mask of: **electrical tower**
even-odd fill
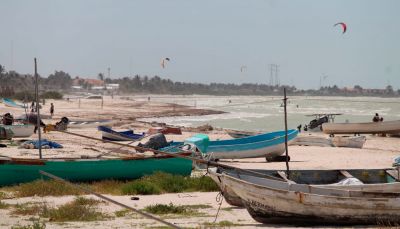
[[[271,64],[269,65],[270,69],[270,76],[269,85],[272,86],[278,86],[280,85],[279,72],[279,65],[275,64]],[[274,82],[275,80],[275,84]]]

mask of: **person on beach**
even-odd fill
[[[34,112],[35,110],[35,103],[33,100],[30,107],[31,108],[31,112]]]
[[[50,110],[51,117],[53,117],[54,111],[54,107],[53,103],[51,103]]]
[[[27,114],[26,118],[27,119],[23,121],[27,124],[31,124],[35,126],[34,133],[35,134],[39,127],[37,125],[37,119],[39,118],[40,125],[40,127],[44,127],[46,126],[41,119],[40,119],[37,114],[31,113],[29,114]]]
[[[301,123],[299,126],[297,126],[298,131],[300,134],[302,127]]]
[[[376,113],[372,120],[374,122],[379,122],[381,118],[380,118],[378,113]],[[383,119],[382,118],[382,120],[383,120]]]

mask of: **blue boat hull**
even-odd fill
[[[210,141],[207,148],[207,152],[203,152],[208,159],[230,159],[253,158],[261,158],[259,157],[272,158],[282,155],[285,151],[285,131],[278,131],[276,132],[266,133],[247,137],[243,138],[226,140],[214,141]],[[293,129],[288,131],[288,142],[290,142],[296,138],[298,131]],[[172,145],[184,144],[181,142],[176,142]],[[164,148],[165,151],[169,148]]]

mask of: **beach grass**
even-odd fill
[[[116,217],[123,217],[129,214],[130,212],[131,214],[131,210],[126,209],[122,209],[124,210],[120,210],[115,212],[114,213]]]
[[[44,229],[46,228],[46,224],[44,222],[36,221],[31,225],[22,225],[24,226],[18,225],[12,226],[11,229]]]
[[[230,221],[224,220],[222,221],[215,223],[204,223],[205,228],[228,228],[238,225]]]
[[[159,172],[135,180],[129,181],[124,181],[108,180],[85,183],[78,183],[81,185],[99,193],[115,195],[149,195],[167,193],[192,192],[198,191],[203,192],[218,191],[218,187],[212,179],[206,176],[196,177],[187,177],[179,175],[175,175],[161,172]],[[82,195],[83,192],[67,184],[58,181],[50,180],[38,180],[31,182],[9,187],[2,189],[13,193],[15,197],[46,196]]]
[[[101,201],[89,198],[78,197],[71,202],[65,204],[55,208],[48,208],[42,212],[41,217],[49,218],[52,221],[56,222],[75,221],[92,221],[103,220],[109,218],[109,216],[101,212],[96,209],[96,205],[100,203]]]
[[[207,205],[175,205],[171,203],[169,204],[160,204],[150,205],[144,208],[143,210],[152,214],[161,215],[174,215],[192,217],[198,217],[209,216],[203,212],[199,212],[198,209],[203,209],[211,207]]]
[[[20,204],[16,204],[11,212],[11,214],[16,215],[39,215],[44,211],[46,211],[48,207],[46,203],[42,202],[38,203],[28,202],[26,203]]]
[[[10,207],[10,205],[1,201],[0,202],[0,209],[6,209]]]
[[[45,196],[55,196],[72,195],[76,195],[83,194],[82,192],[71,186],[64,183],[52,180],[37,180],[32,182],[28,183],[21,184],[13,187],[11,189],[15,191],[15,195],[16,197]]]
[[[49,207],[45,202],[37,203],[31,203],[19,204],[15,205],[11,213],[15,215],[37,215],[44,218],[49,218],[49,221],[57,222],[76,221],[93,221],[102,220],[110,218],[110,216],[98,211],[96,207],[101,201],[89,198],[80,197],[76,197],[73,201],[56,207]]]
[[[190,210],[184,206],[176,206],[171,203],[167,205],[163,204],[157,204],[148,206],[144,208],[145,211],[150,213],[158,215],[171,214],[175,214],[184,215],[188,214]]]
[[[211,178],[203,176],[201,177],[185,177],[180,175],[176,175],[158,172],[150,176],[146,176],[138,180],[126,183],[122,188],[122,193],[126,195],[139,194],[145,195],[165,193],[193,192],[196,191],[218,191],[218,186],[213,182]]]

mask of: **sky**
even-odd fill
[[[390,83],[396,90],[400,85],[400,1],[394,0],[210,0],[114,0],[2,0],[0,6],[0,64],[5,66],[7,70],[14,70],[20,73],[33,73],[33,58],[37,57],[39,74],[47,76],[57,70],[63,70],[73,76],[95,78],[100,71],[107,76],[108,67],[112,78],[137,75],[158,76],[176,81],[207,83],[270,83],[270,63],[279,65],[280,84],[294,85],[298,88],[307,89],[330,85],[347,86],[360,85],[366,88],[383,88]],[[338,22],[345,22],[349,28],[343,35],[341,28],[332,26]],[[166,57],[171,58],[165,69],[161,68],[160,61]],[[248,67],[241,71],[242,66]]]

